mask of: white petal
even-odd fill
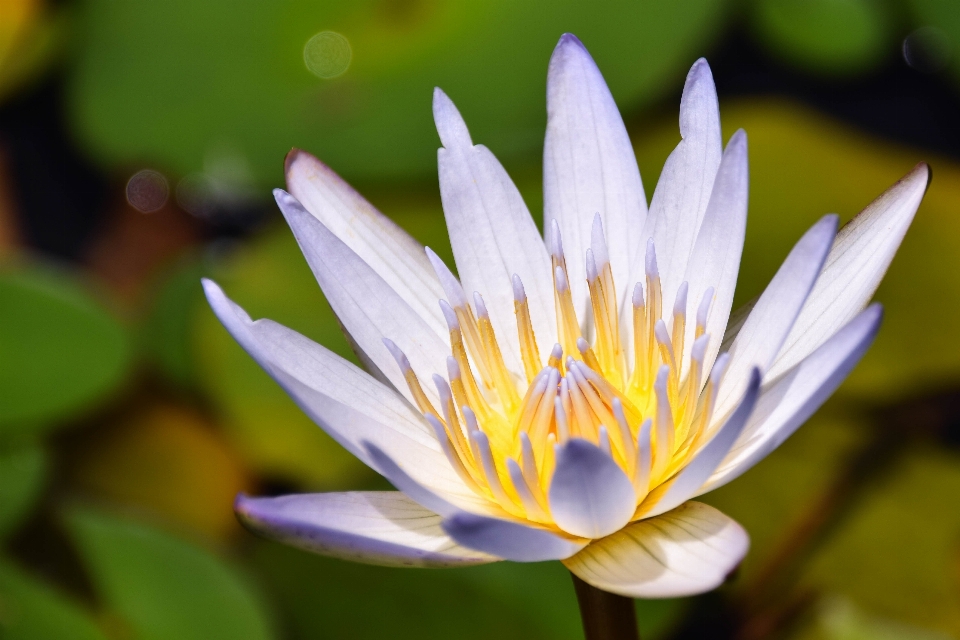
[[[756,303],[729,350],[730,359],[718,392],[714,413],[718,417],[725,417],[743,392],[750,368],[758,367],[765,372],[773,362],[796,319],[821,270],[837,232],[837,215],[827,215],[812,226],[796,244]]]
[[[518,375],[523,375],[513,298],[512,277],[515,273],[521,278],[529,300],[531,317],[541,353],[550,348],[556,341],[550,259],[536,226],[519,192],[506,172],[490,151],[482,145],[473,145],[465,124],[455,106],[443,92],[436,88],[434,95],[434,116],[443,146],[437,153],[442,202],[458,272],[469,301],[475,291],[483,296],[507,365]]]
[[[699,302],[710,287],[714,288],[714,296],[706,325],[706,332],[711,338],[704,360],[704,371],[709,371],[719,351],[720,343],[730,314],[745,236],[748,190],[747,139],[742,129],[733,135],[724,151],[708,205],[702,221],[684,279],[689,283],[688,299]],[[695,323],[688,321],[683,361],[687,364],[694,340]]]
[[[567,538],[535,525],[467,513],[458,513],[444,520],[441,525],[448,535],[461,545],[517,562],[536,562],[568,558],[586,545],[588,541]]]
[[[269,320],[252,321],[242,309],[227,298],[214,282],[203,280],[207,298],[216,315],[235,339],[291,396],[302,410],[338,442],[365,463],[376,468],[363,444],[368,440],[411,468],[417,481],[450,500],[462,505],[474,504],[479,499],[449,465],[429,425],[402,397],[352,364],[298,333]]]
[[[755,407],[758,399],[761,375],[758,369],[754,369],[750,375],[748,384],[740,403],[732,414],[706,445],[701,448],[680,472],[668,482],[661,485],[651,493],[637,511],[645,518],[653,517],[671,510],[698,494],[698,490],[717,468],[736,442]]]
[[[616,463],[598,447],[583,439],[574,438],[558,448],[555,468],[548,494],[551,515],[558,526],[568,533],[587,538],[600,538],[621,528],[629,521],[634,512],[637,498],[631,482]]]
[[[734,446],[719,467],[696,494],[701,495],[727,483],[740,476],[776,448],[813,414],[841,383],[868,349],[876,335],[882,316],[880,305],[874,304],[863,311],[797,366],[763,390],[753,415]]]
[[[497,562],[499,558],[458,545],[440,528],[441,517],[422,507],[400,492],[350,492],[346,493],[298,494],[267,498],[252,498],[240,494],[235,503],[236,513],[246,527],[263,536],[309,551],[346,560],[376,565],[406,567],[453,567]]]
[[[684,278],[697,235],[707,207],[723,151],[717,95],[712,75],[707,60],[700,58],[688,72],[681,100],[680,113],[680,131],[682,139],[665,163],[655,190],[641,239],[653,238],[656,249],[665,309],[672,309],[675,295]],[[643,255],[635,256],[630,283],[643,281]]]
[[[741,561],[749,546],[749,537],[740,525],[717,510],[702,503],[688,502],[676,509],[660,516],[634,523],[612,535],[592,543],[576,555],[564,561],[567,568],[583,580],[600,589],[634,598],[661,598],[687,596],[709,591],[719,586]]]
[[[930,179],[929,167],[921,162],[908,174],[869,205],[839,232],[822,272],[800,313],[770,372],[771,377],[781,375],[806,357],[863,309],[875,292],[906,232],[922,199]]]
[[[624,299],[635,283],[629,281],[629,271],[635,253],[642,252],[640,236],[647,210],[646,201],[638,168],[629,137],[613,98],[598,68],[580,41],[571,34],[564,34],[551,57],[548,74],[547,103],[548,120],[544,151],[544,229],[550,229],[553,219],[557,220],[561,231],[572,293],[579,319],[583,323],[588,306],[588,292],[585,280],[585,252],[590,245],[592,221],[597,212],[601,216],[619,301]]]
[[[400,227],[377,210],[331,169],[312,155],[295,148],[286,156],[285,171],[288,191],[313,215],[365,262],[420,315],[442,332],[446,328],[436,301],[442,297],[442,290],[425,256],[423,247]]]
[[[445,325],[438,329],[433,322],[425,319],[395,290],[353,251],[286,192],[275,190],[274,195],[330,305],[348,333],[364,354],[404,396],[413,401],[403,374],[383,342],[384,337],[392,340],[407,356],[414,370],[422,379],[445,369],[446,358],[450,353]],[[437,394],[425,384],[424,391],[433,401]]]

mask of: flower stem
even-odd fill
[[[583,581],[575,575],[571,573],[580,610],[586,640],[640,640],[633,599],[603,591]]]

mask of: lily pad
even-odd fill
[[[957,508],[957,496],[960,492],[960,457],[956,453],[922,450],[910,453],[884,481],[880,482],[851,516],[847,523],[805,568],[803,583],[816,588],[844,594],[866,612],[929,629],[953,637],[960,634],[960,585],[956,571],[960,558],[960,512]]]
[[[21,446],[0,446],[0,539],[13,532],[17,525],[27,516],[42,491],[48,468],[47,456],[40,446],[32,444]]]
[[[265,606],[244,575],[224,561],[205,549],[146,525],[89,510],[74,508],[67,513],[66,522],[96,588],[109,610],[128,626],[133,636],[145,640],[267,640],[274,637]]]
[[[95,155],[112,167],[147,157],[181,175],[218,173],[217,166],[243,166],[248,179],[261,185],[279,184],[282,157],[293,145],[309,150],[349,178],[434,176],[437,141],[429,108],[433,88],[440,85],[461,107],[476,137],[506,159],[539,156],[545,122],[544,91],[548,57],[563,31],[575,29],[599,62],[619,103],[629,109],[646,104],[679,86],[688,67],[722,30],[723,0],[680,0],[669,2],[618,0],[597,5],[565,0],[551,3],[549,12],[537,3],[497,0],[481,3],[373,0],[294,0],[283,4],[171,1],[165,2],[89,0],[82,4],[69,102],[76,129]],[[345,38],[351,53],[346,70],[335,78],[317,78],[305,62],[305,45],[322,32]],[[306,59],[316,66],[312,47]]]
[[[887,3],[875,0],[756,0],[752,5],[752,25],[757,36],[772,52],[796,66],[815,72],[831,75],[850,74],[863,71],[881,62],[890,49],[895,48],[893,25]]]
[[[0,635],[6,640],[48,640],[52,638],[69,638],[73,640],[106,640],[107,637],[97,625],[92,615],[80,605],[51,587],[22,571],[8,560],[0,558]]]
[[[8,265],[0,268],[0,353],[4,359],[0,373],[0,433],[22,432],[43,428],[72,413],[86,409],[115,389],[126,373],[131,359],[130,343],[124,327],[70,274],[42,267],[17,267]]]

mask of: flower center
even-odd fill
[[[692,335],[688,336],[686,281],[677,290],[670,329],[662,318],[662,294],[653,241],[648,241],[645,265],[645,283],[636,283],[623,323],[599,214],[594,219],[591,245],[585,256],[590,299],[589,324],[592,341],[584,333],[573,302],[559,229],[554,222],[550,251],[553,273],[555,311],[559,341],[543,361],[538,349],[524,287],[518,275],[513,276],[514,305],[524,373],[523,378],[507,369],[482,296],[475,292],[472,308],[464,299],[455,305],[440,301],[450,334],[451,355],[447,360],[447,379],[433,375],[441,403],[438,408],[429,400],[404,354],[391,341],[385,341],[401,368],[416,403],[433,428],[451,464],[472,490],[494,501],[511,515],[552,526],[548,496],[558,448],[570,438],[584,438],[604,450],[633,482],[638,507],[647,495],[682,468],[706,439],[715,393],[727,359],[720,355],[708,377],[703,367],[709,336],[704,330],[714,291],[708,288],[697,310]]]

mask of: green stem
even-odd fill
[[[571,573],[580,610],[586,640],[640,640],[633,599],[603,591],[583,581],[575,575]]]

